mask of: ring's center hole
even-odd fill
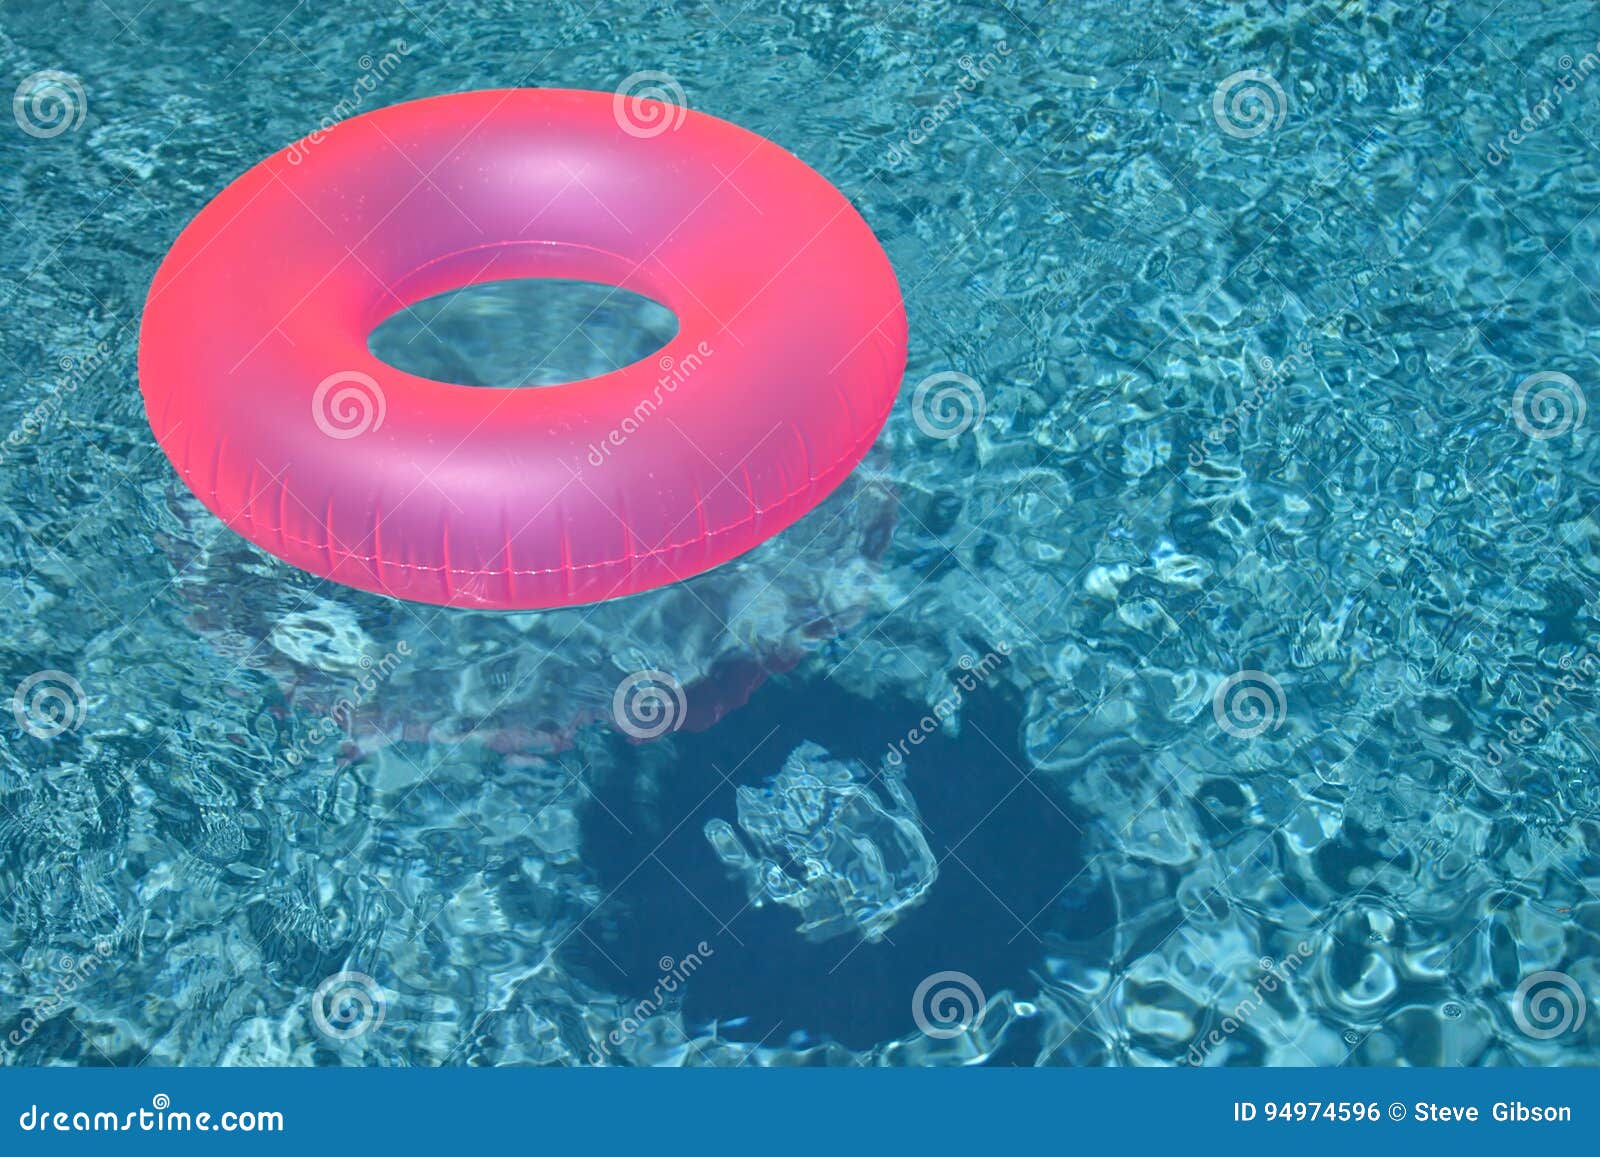
[[[368,337],[368,349],[380,360],[407,373],[434,380],[472,386],[506,388],[552,385],[600,376],[652,355],[676,335],[679,321],[671,310],[651,299],[631,291],[599,283],[543,278],[483,282],[426,298],[386,318]]]

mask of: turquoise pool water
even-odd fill
[[[0,722],[0,1058],[14,1064],[582,1064],[1513,1065],[1590,1063],[1597,1038],[1596,681],[1600,676],[1595,344],[1600,317],[1600,16],[1590,3],[706,4],[173,4],[105,3],[0,9],[0,59],[17,97],[1,132],[0,335],[0,677],[12,699]],[[589,609],[495,616],[392,602],[295,572],[220,527],[182,487],[150,437],[136,383],[138,318],[154,267],[191,216],[243,169],[329,120],[427,94],[516,85],[655,90],[777,140],[845,190],[884,243],[905,291],[912,343],[901,404],[856,476],[805,521],[739,561],[681,586]],[[517,285],[430,304],[386,335],[455,380],[541,383],[653,350],[672,328],[648,306]]]

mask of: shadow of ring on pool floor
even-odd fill
[[[663,956],[688,954],[703,939],[714,949],[682,991],[684,1021],[694,1031],[716,1019],[726,1039],[805,1046],[830,1039],[857,1050],[913,1032],[912,995],[921,981],[939,971],[965,972],[990,996],[1007,989],[1021,997],[1035,993],[1043,952],[1039,934],[1052,917],[1059,893],[1083,868],[1083,819],[1040,780],[1023,781],[1028,766],[1018,746],[1020,715],[1010,699],[981,687],[964,700],[959,738],[935,732],[905,759],[906,784],[917,803],[940,873],[925,899],[875,944],[847,935],[815,944],[797,933],[798,913],[778,904],[755,908],[714,854],[702,829],[710,818],[734,819],[736,786],[764,784],[803,739],[818,742],[837,759],[854,759],[876,770],[891,747],[928,712],[913,701],[860,700],[824,678],[798,675],[769,682],[744,707],[703,733],[672,735],[669,766],[651,776],[636,774],[641,748],[614,750],[616,769],[595,783],[583,816],[583,855],[607,899],[585,924],[563,951],[568,963],[603,989],[636,1000],[657,985]]]

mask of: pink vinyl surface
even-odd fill
[[[608,92],[520,89],[463,93],[388,107],[344,122],[268,158],[226,187],[179,236],[153,280],[142,325],[138,367],[149,420],[160,444],[188,486],[227,525],[290,564],[353,586],[406,599],[482,608],[539,608],[584,603],[643,591],[695,575],[750,549],[792,524],[837,486],[866,452],[892,408],[906,361],[906,320],[897,281],[881,246],[841,192],[773,142],[715,118],[663,104],[623,106]],[[655,355],[606,375],[551,387],[491,391],[416,377],[375,359],[366,340],[378,322],[418,300],[457,287],[515,277],[560,277],[602,282],[655,298],[679,317],[679,334]]]

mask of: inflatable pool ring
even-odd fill
[[[672,105],[606,93],[529,89],[463,93],[388,107],[338,124],[268,158],[231,183],[181,232],[154,278],[141,326],[138,375],[154,436],[189,488],[226,524],[287,563],[345,584],[405,599],[483,608],[541,608],[592,602],[677,582],[736,557],[795,522],[848,476],[885,423],[905,367],[907,332],[899,286],[881,246],[842,194],[796,157],[746,129]],[[488,281],[531,276],[600,282],[648,296],[676,312],[680,332],[654,356],[602,376],[550,387],[495,391],[430,380],[398,371],[370,354],[366,338],[382,319],[434,293]]]

